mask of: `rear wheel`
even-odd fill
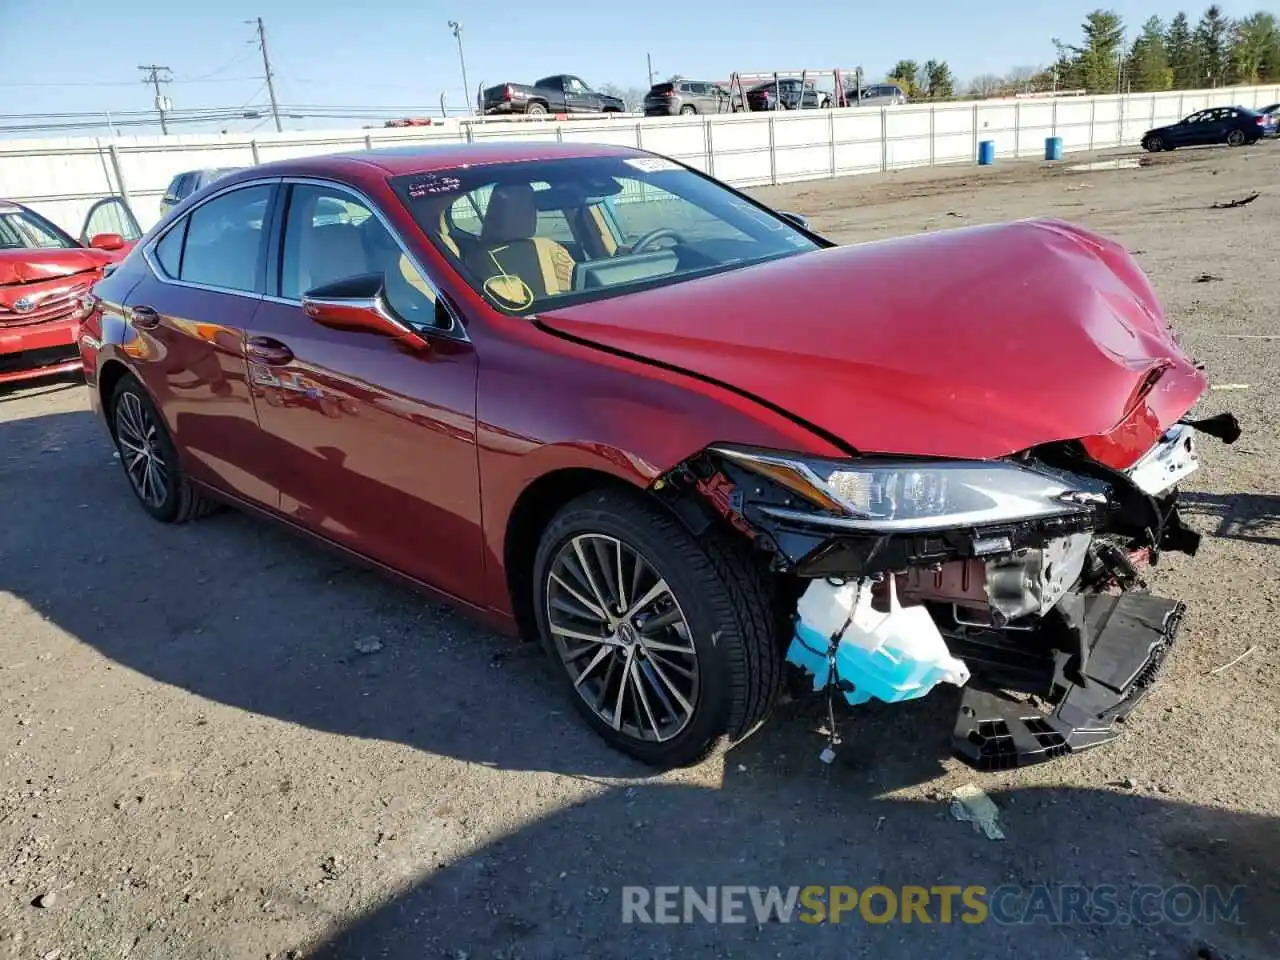
[[[1235,129],[1228,132],[1226,142],[1229,146],[1236,147],[1243,145],[1246,141],[1246,137],[1243,131]]]
[[[527,105],[526,110],[526,114],[532,116],[537,116],[546,115],[548,111],[546,106],[539,102],[532,102]]]
[[[746,737],[763,722],[775,700],[781,668],[768,581],[737,546],[715,534],[696,539],[670,515],[628,491],[600,490],[585,495],[562,508],[543,533],[535,562],[535,605],[542,642],[576,709],[609,744],[646,763],[663,768],[696,763],[718,747]]]
[[[187,522],[209,512],[217,505],[196,491],[187,480],[179,465],[176,448],[159,413],[137,379],[125,374],[117,384],[111,398],[110,423],[120,459],[132,489],[145,510],[155,519],[169,523]]]

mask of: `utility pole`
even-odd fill
[[[245,21],[251,24],[256,23],[259,46],[262,54],[265,77],[276,131],[282,132],[280,115],[274,83],[274,75],[270,62],[263,19],[259,17],[254,21]]]
[[[649,83],[650,87],[652,87],[654,82],[654,74],[652,64],[651,55],[647,53],[646,55]]]
[[[475,105],[472,100],[465,65],[465,60],[461,35],[462,26],[459,22],[451,20],[447,22],[457,42],[462,78],[468,105],[468,114],[473,114]]]
[[[152,65],[139,66],[137,67],[147,75],[143,78],[143,82],[152,85],[155,93],[155,105],[158,112],[162,134],[168,135],[166,116],[167,111],[171,109],[169,98],[161,93],[160,83],[171,83],[172,77],[169,66]]]

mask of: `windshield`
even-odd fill
[[[78,246],[71,239],[46,220],[30,211],[18,210],[14,211],[0,211],[0,249],[63,249]]]
[[[661,157],[578,158],[493,164],[396,177],[389,182],[421,228],[475,289],[503,312],[526,314],[567,304],[607,298],[817,249],[820,244],[786,221],[708,179]]]

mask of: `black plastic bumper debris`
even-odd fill
[[[1084,620],[1093,636],[1079,683],[1069,681],[1060,669],[1051,698],[1057,705],[1048,713],[1033,703],[1017,700],[1003,692],[970,685],[963,696],[954,732],[954,750],[963,759],[981,770],[1000,770],[1037,763],[1109,742],[1119,736],[1115,726],[1133,710],[1152,686],[1173,644],[1186,607],[1180,602],[1136,591],[1119,595],[1095,595],[1087,598]]]

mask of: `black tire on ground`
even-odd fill
[[[696,539],[674,517],[639,494],[619,489],[602,489],[586,494],[563,507],[543,532],[536,555],[533,590],[539,633],[551,665],[580,715],[612,746],[651,766],[666,768],[690,765],[749,735],[763,723],[774,705],[780,683],[782,663],[770,583],[764,571],[752,563],[747,551],[718,530]],[[575,548],[604,550],[599,572],[612,569],[609,542],[622,545],[643,559],[652,576],[640,577],[641,565],[619,561],[621,571],[594,594],[635,604],[637,597],[611,587],[615,581],[630,582],[633,591],[651,595],[643,584],[660,578],[670,590],[671,603],[650,607],[649,635],[641,640],[625,626],[601,627],[591,637],[610,631],[624,646],[605,646],[552,633],[552,606],[563,631],[567,605],[586,610],[551,574],[577,579],[577,589],[589,595]],[[654,668],[654,654],[644,643],[684,636],[680,625],[655,632],[654,623],[682,615],[697,660],[679,660],[697,679],[683,726],[669,726],[666,739],[640,737],[625,728],[645,732],[645,711],[654,734],[660,725],[653,722],[659,697],[672,712],[679,699]],[[609,686],[612,677],[625,675],[629,654],[634,654],[636,675],[647,677],[651,684],[622,698],[620,688]],[[639,718],[614,725],[586,700],[597,683],[603,712]],[[592,679],[576,666],[602,650],[605,656]],[[682,681],[668,666],[678,655],[657,653],[672,678]],[[642,610],[627,622],[639,625],[646,619]],[[580,652],[570,657],[571,644]]]
[[[1153,153],[1160,152],[1165,148],[1164,143],[1161,137],[1154,135],[1149,137],[1145,140],[1143,145],[1148,151]]]
[[[140,504],[153,518],[166,523],[182,523],[201,517],[217,508],[218,504],[203,495],[193,488],[181,470],[176,449],[165,424],[148,395],[136,378],[127,374],[122,377],[115,386],[110,402],[108,420],[127,479]],[[139,434],[160,465],[160,473],[153,473],[149,497],[147,485],[129,466],[138,458],[138,442]]]
[[[545,115],[548,111],[546,106],[539,102],[531,102],[526,107],[526,115]]]
[[[689,115],[697,113],[696,107],[690,104],[688,104],[681,106],[679,113],[683,115]]]
[[[1226,139],[1226,143],[1230,146],[1237,147],[1245,144],[1246,140],[1246,136],[1243,131],[1236,129],[1228,132]]]

